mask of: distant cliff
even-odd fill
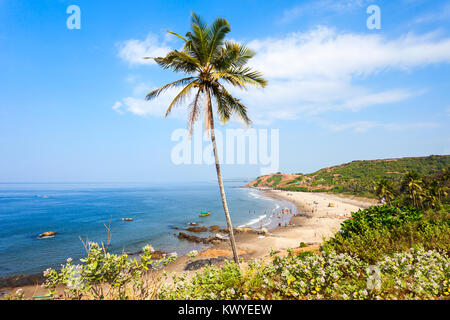
[[[444,169],[450,167],[450,155],[433,155],[426,157],[415,157],[388,159],[353,161],[348,163],[321,169],[316,172],[308,174],[282,174],[280,173],[267,175],[259,177],[246,185],[248,187],[261,187],[272,188],[295,191],[322,191],[364,193],[373,191],[373,182],[383,178],[396,182],[400,181],[404,174],[409,171],[416,171],[422,176],[435,174]]]

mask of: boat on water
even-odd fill
[[[202,211],[200,215],[198,216],[202,217],[206,217],[211,215],[212,214],[208,211]]]
[[[131,218],[123,218],[120,220],[125,221],[127,221],[130,222],[134,220]]]

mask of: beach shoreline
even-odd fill
[[[235,234],[238,253],[245,261],[256,259],[264,259],[269,255],[271,249],[279,252],[292,248],[298,248],[301,242],[305,244],[311,249],[318,250],[321,243],[338,231],[342,222],[349,218],[352,212],[377,204],[369,199],[354,199],[326,193],[296,192],[253,188],[260,190],[264,196],[292,203],[298,209],[290,217],[291,225],[281,225],[262,232],[257,229],[243,228],[235,228],[241,230]],[[41,287],[44,277],[40,273],[30,275],[23,275],[9,276],[0,278],[0,291],[5,294],[13,293],[19,288],[23,289],[26,297],[31,298],[36,295],[46,294],[46,289]],[[166,266],[164,270],[169,273],[178,272],[186,272],[185,267],[188,263],[200,260],[219,258],[223,260],[231,260],[231,250],[228,240],[203,249],[196,258],[190,258],[185,255],[178,258],[175,263]],[[194,273],[198,270],[187,272]]]

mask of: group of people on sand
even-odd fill
[[[292,213],[291,209],[285,208],[280,211],[282,212],[273,212],[271,216],[274,217],[275,217],[279,220],[278,222],[278,226],[281,227],[282,225],[283,218],[288,217],[288,215]],[[289,222],[284,222],[284,225],[285,227],[290,226],[295,226],[290,217]],[[263,226],[263,219],[262,217],[259,221],[259,226],[261,230]],[[297,214],[293,215],[296,216],[296,215]]]
[[[291,213],[291,209],[285,208],[286,209],[282,209],[280,215],[279,213],[277,217],[279,221],[280,220],[278,223],[278,226],[281,227],[282,225],[282,219],[286,216],[287,216]],[[289,222],[285,222],[284,225],[285,227],[290,226],[294,226],[294,225],[291,218],[290,217]]]

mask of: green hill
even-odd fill
[[[336,166],[325,168],[313,173],[307,174],[273,174],[260,177],[248,184],[249,187],[267,187],[295,191],[318,191],[347,192],[358,194],[373,193],[373,182],[383,178],[395,182],[399,182],[407,171],[416,171],[422,176],[434,174],[450,166],[450,155],[433,155],[426,157],[416,157],[389,159],[356,161]]]

